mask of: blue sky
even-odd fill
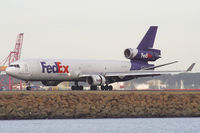
[[[200,43],[200,0],[169,0],[165,1],[159,0],[5,0],[0,0],[0,14],[1,18],[0,25],[0,46],[1,44],[0,60],[3,60],[14,47],[17,34],[23,31],[24,35],[24,40],[21,58],[55,58],[102,59],[125,60],[123,53],[124,49],[129,47],[136,48],[143,36],[151,25],[157,25],[159,26],[155,43],[155,48],[162,50],[162,58],[158,60],[155,64],[160,64],[176,60],[180,61],[178,64],[163,68],[161,70],[184,69],[194,62],[197,63],[195,71],[200,71],[200,57],[199,53]]]

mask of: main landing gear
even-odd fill
[[[79,86],[77,80],[75,83],[75,86],[72,86],[71,89],[74,90],[83,90],[83,86]]]
[[[71,87],[71,90],[83,90],[83,86],[79,86],[77,81],[76,81],[74,86]],[[104,85],[106,86],[102,85],[101,88],[102,92],[104,90],[109,90],[109,91],[113,90],[113,89],[112,85]],[[95,91],[93,90],[98,90],[98,86],[94,85],[91,85],[90,88],[90,90]]]
[[[101,90],[113,90],[113,86],[111,85],[104,85],[106,86],[101,86]]]
[[[90,88],[90,90],[97,90],[99,88],[97,86],[91,85]]]
[[[107,85],[103,86],[102,84],[101,89],[102,90],[113,90],[113,89],[112,85]],[[97,90],[99,88],[96,86],[91,86],[90,89],[93,90]]]

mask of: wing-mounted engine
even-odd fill
[[[106,82],[106,80],[104,76],[100,75],[93,75],[87,78],[87,82],[88,84],[97,86],[98,85],[104,85]]]
[[[161,54],[160,50],[154,49],[143,50],[137,49],[128,48],[124,50],[124,54],[127,59],[131,59],[132,61],[132,59],[136,60],[147,61],[154,61],[160,58],[161,58]]]
[[[56,86],[60,83],[62,82],[60,81],[41,81],[43,85],[48,86]]]

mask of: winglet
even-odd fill
[[[186,70],[187,72],[192,71],[192,70],[196,63],[192,63],[188,69]]]

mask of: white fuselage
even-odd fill
[[[19,65],[19,67],[18,68],[14,67],[8,67],[6,71],[10,75],[17,78],[24,80],[31,81],[55,80],[66,81],[72,81],[79,80],[79,75],[82,74],[99,74],[104,75],[105,73],[112,72],[129,72],[131,67],[131,63],[128,61],[114,61],[94,60],[85,60],[59,59],[31,59],[29,60],[23,60],[17,61],[11,64],[12,65]]]

